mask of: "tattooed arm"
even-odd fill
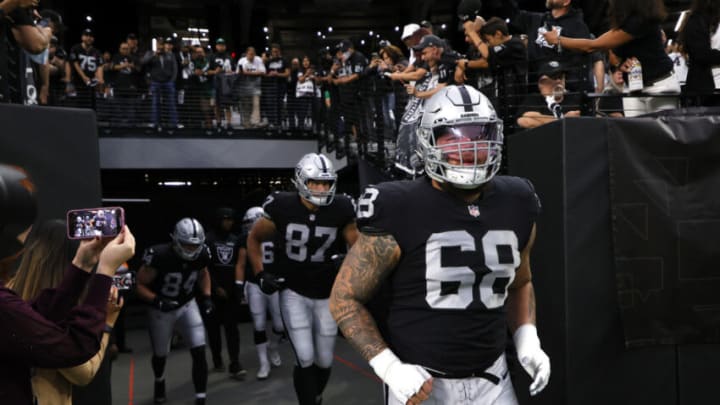
[[[373,295],[383,281],[397,264],[401,254],[399,246],[391,235],[375,236],[360,233],[356,242],[348,253],[339,272],[332,290],[329,303],[331,312],[343,334],[365,359],[369,360],[386,348],[387,344],[383,340],[375,323],[369,312],[364,305]]]
[[[529,239],[521,254],[521,262],[513,282],[508,289],[508,296],[506,304],[508,321],[508,325],[513,333],[523,324],[536,324],[535,301],[535,295],[531,279],[530,262],[530,253],[534,243],[536,232],[536,228],[534,224]]]

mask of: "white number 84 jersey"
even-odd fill
[[[360,231],[367,234],[392,235],[403,252],[400,262],[389,279],[390,300],[387,322],[391,347],[403,361],[446,372],[461,374],[489,367],[506,348],[506,319],[504,306],[508,288],[520,263],[520,253],[528,241],[541,205],[529,180],[514,177],[498,176],[488,183],[480,199],[469,204],[448,193],[433,188],[430,179],[385,183],[367,188],[358,201],[357,220]]]

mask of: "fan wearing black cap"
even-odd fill
[[[30,381],[32,367],[53,368],[64,368],[83,363],[96,354],[106,327],[105,323],[107,303],[113,276],[120,265],[133,256],[135,247],[134,237],[127,227],[112,241],[95,239],[82,242],[60,285],[55,290],[44,290],[32,304],[24,301],[4,284],[15,261],[22,253],[24,241],[36,216],[36,206],[34,185],[23,170],[0,164],[0,356],[3,360],[0,364],[0,404],[29,405],[34,403]],[[87,285],[86,298],[77,306],[78,298]],[[90,274],[97,263],[96,274]]]
[[[343,65],[335,72],[337,77],[332,82],[338,87],[340,95],[340,114],[345,117],[346,130],[351,130],[352,141],[358,141],[358,137],[362,135],[360,125],[363,114],[362,104],[358,94],[363,78],[362,73],[364,72],[368,64],[367,58],[360,52],[356,50],[353,43],[349,39],[345,39],[336,45],[336,55]]]
[[[421,39],[420,43],[413,47],[414,51],[420,52],[422,63],[421,67],[427,71],[426,75],[430,75],[430,82],[426,91],[418,91],[415,85],[408,84],[406,87],[408,94],[424,99],[429,98],[445,86],[454,83],[456,64],[456,58],[448,51],[446,42],[442,39],[434,35],[430,34],[425,36]]]
[[[179,125],[176,104],[176,90],[175,83],[178,71],[178,63],[176,57],[172,52],[173,46],[171,37],[169,41],[165,41],[161,38],[157,38],[157,48],[154,52],[151,50],[144,55],[142,62],[146,67],[149,72],[150,80],[150,91],[152,95],[152,101],[151,120],[154,127],[158,128],[160,124],[160,101],[162,93],[163,104],[169,111],[170,127],[184,128],[180,123]]]
[[[216,211],[216,229],[208,233],[206,242],[211,250],[212,258],[208,266],[211,280],[211,297],[215,305],[215,311],[207,317],[205,324],[208,335],[208,340],[212,355],[214,366],[217,371],[223,370],[221,328],[224,327],[229,361],[229,372],[232,378],[243,379],[247,373],[239,361],[239,348],[240,342],[238,329],[240,302],[244,300],[244,289],[242,285],[236,287],[236,277],[238,262],[238,254],[241,244],[239,237],[233,230],[235,219],[235,210],[224,206]]]
[[[93,46],[94,40],[94,34],[92,29],[86,27],[81,34],[81,42],[72,47],[69,54],[69,60],[71,67],[72,82],[77,94],[75,105],[79,107],[94,107],[95,95],[95,87],[104,83],[104,72],[101,67],[102,63],[102,55],[100,51]]]
[[[559,61],[552,60],[540,64],[538,74],[538,87],[540,94],[532,94],[527,96],[519,108],[517,123],[520,127],[528,129],[537,127],[562,118],[577,117],[581,116],[580,106],[582,101],[580,95],[566,92],[565,79],[568,68]]]

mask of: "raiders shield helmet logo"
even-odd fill
[[[226,265],[230,263],[233,257],[234,251],[233,247],[224,245],[217,245],[216,248],[218,259],[221,263]]]

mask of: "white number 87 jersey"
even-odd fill
[[[498,176],[488,183],[480,200],[467,204],[448,193],[434,188],[430,180],[423,178],[413,181],[385,183],[367,188],[358,201],[357,220],[360,231],[372,235],[392,235],[402,251],[401,260],[389,279],[391,296],[387,322],[391,347],[403,361],[457,374],[489,367],[505,349],[506,334],[505,303],[508,289],[520,264],[520,253],[527,243],[540,208],[538,199],[530,182],[521,178]]]

